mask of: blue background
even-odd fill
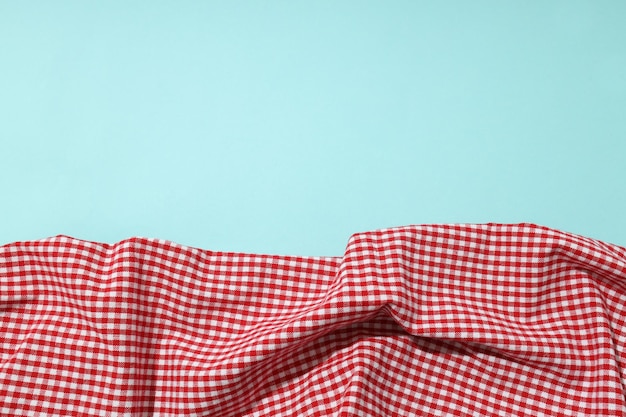
[[[533,222],[626,246],[626,24],[626,2],[620,1],[391,1],[191,1],[13,2],[0,2],[0,104],[1,176],[0,243],[67,234],[83,239],[113,242],[132,236],[158,237],[205,249],[305,255],[341,255],[350,234],[366,230],[417,223]]]

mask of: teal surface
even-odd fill
[[[532,222],[626,246],[626,2],[620,1],[275,1],[0,2],[0,243],[65,234],[84,239],[113,242],[132,236],[157,237],[207,249],[304,255],[342,255],[348,237],[355,232],[400,225],[428,223]]]

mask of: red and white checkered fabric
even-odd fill
[[[215,252],[182,246],[162,240],[132,238],[113,245],[83,241],[64,236],[36,241],[14,243],[0,247],[0,414],[5,415],[199,416],[420,415],[551,416],[626,415],[624,357],[626,337],[626,248],[530,224],[488,224],[484,225],[432,225],[401,227],[353,235],[342,258],[276,256]]]

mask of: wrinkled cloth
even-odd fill
[[[303,257],[234,253],[203,250],[156,239],[132,238],[113,244],[90,242],[64,236],[0,246],[0,415],[195,416],[293,416],[406,415],[557,416],[626,415],[624,357],[626,337],[626,248],[532,224],[411,225],[352,235],[343,257]]]

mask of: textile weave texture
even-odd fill
[[[0,246],[0,415],[195,416],[294,416],[402,415],[561,416],[626,415],[624,358],[626,338],[626,248],[532,224],[481,224],[477,225],[417,225],[353,234],[342,257],[302,257],[218,252],[182,246],[165,240],[133,238],[114,244],[88,242],[64,236]]]

